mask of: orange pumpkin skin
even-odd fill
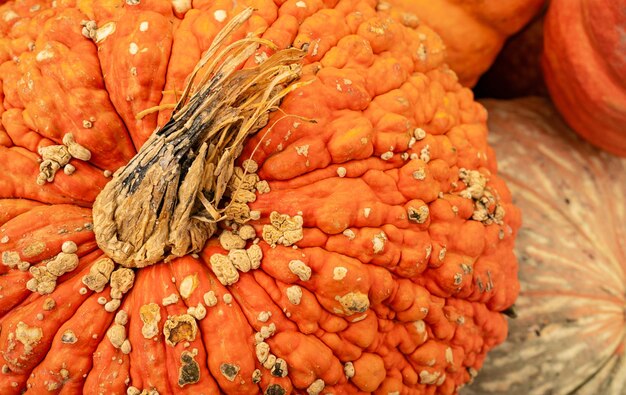
[[[0,326],[1,394],[18,394],[27,388],[34,392],[104,394],[192,394],[387,393],[453,394],[475,375],[489,350],[506,339],[507,325],[501,312],[513,303],[518,293],[517,264],[512,248],[521,219],[487,145],[486,112],[443,63],[443,43],[426,25],[412,29],[376,10],[376,1],[240,1],[198,1],[188,10],[183,2],[151,1],[58,1],[54,3],[10,2],[0,6],[1,56],[4,140],[0,150],[0,258]],[[247,205],[261,217],[251,222],[263,258],[258,268],[236,271],[238,279],[227,284],[211,259],[229,253],[224,243],[213,237],[201,252],[133,271],[135,284],[123,293],[111,283],[92,288],[90,278],[103,278],[108,261],[96,244],[90,208],[112,171],[125,164],[156,126],[164,123],[190,72],[224,24],[248,5],[258,10],[231,39],[238,39],[255,30],[281,48],[308,46],[301,79],[310,83],[289,94],[264,128],[247,141],[237,165],[250,157],[259,165],[258,176],[268,184]],[[38,185],[39,148],[60,145],[67,132],[94,155],[88,160],[70,159],[74,172],[57,171],[54,178]],[[264,234],[275,212],[302,219],[302,238],[291,245],[269,242]],[[33,292],[33,276],[58,258],[69,256],[77,266],[57,277],[50,293]],[[95,44],[83,22],[93,20],[100,28],[115,23],[115,31],[101,30]],[[162,111],[136,120],[138,112],[163,104]],[[428,49],[418,55],[420,44]]]
[[[499,162],[500,175],[508,181],[518,205],[524,214],[524,224],[519,233],[516,249],[520,262],[521,294],[516,303],[517,318],[509,320],[510,334],[505,343],[490,353],[476,382],[464,390],[469,394],[504,393],[515,395],[558,393],[603,394],[621,394],[626,386],[626,379],[622,373],[625,361],[624,348],[624,298],[626,244],[624,243],[626,214],[626,159],[615,157],[592,146],[578,136],[565,124],[552,104],[544,98],[526,98],[509,101],[482,100],[489,113],[490,141],[499,158],[507,158]],[[602,214],[606,207],[616,208],[608,215]]]
[[[626,75],[626,61],[623,56],[626,49],[622,33],[626,27],[626,17],[623,11],[624,3],[609,1],[579,1],[557,0],[551,3],[546,16],[544,30],[544,49],[542,64],[545,80],[551,96],[557,108],[572,129],[593,144],[616,155],[626,156],[626,84],[623,76]]]
[[[490,1],[478,0],[469,1],[465,0],[449,0],[441,1],[419,0],[389,0],[392,14],[400,18],[406,18],[406,13],[415,15],[429,26],[442,37],[446,47],[446,61],[457,74],[460,82],[465,86],[473,87],[481,75],[488,70],[508,37],[514,34],[530,21],[540,10],[544,4],[544,0],[497,0]]]

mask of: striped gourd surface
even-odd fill
[[[626,394],[625,320],[626,266],[626,161],[599,151],[577,138],[563,123],[551,105],[544,99],[530,98],[506,102],[489,100],[483,102],[489,113],[490,140],[497,153],[499,169],[511,189],[515,204],[522,209],[524,222],[516,246],[520,267],[521,294],[516,304],[517,318],[509,320],[509,339],[487,357],[484,368],[474,384],[464,389],[463,395],[493,394],[526,395],[567,394],[588,395],[611,395]]]

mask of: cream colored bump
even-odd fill
[[[269,325],[261,327],[259,332],[263,338],[264,339],[266,339],[274,335],[276,330],[276,326],[274,323],[270,323]]]
[[[239,278],[239,274],[237,270],[234,266],[230,259],[226,256],[221,254],[215,254],[211,256],[210,261],[211,268],[218,279],[223,285],[229,285],[233,284],[237,282]]]
[[[262,181],[257,182],[255,187],[256,187],[258,193],[261,194],[269,193],[271,190],[268,182],[264,180],[260,180]]]
[[[68,163],[63,167],[63,171],[66,175],[70,175],[74,173],[76,170],[75,166],[72,166],[74,165]]]
[[[394,153],[391,151],[387,151],[382,154],[381,154],[380,158],[383,160],[387,161],[394,157]]]
[[[339,281],[344,279],[346,276],[348,272],[348,269],[344,267],[340,266],[338,266],[333,269],[333,280]]]
[[[54,52],[51,51],[51,49],[47,48],[37,53],[36,57],[36,61],[41,62],[51,59],[54,57]]]
[[[74,241],[67,241],[62,244],[62,252],[66,253],[67,254],[72,254],[76,252],[78,248]]]
[[[251,173],[255,173],[257,172],[259,167],[256,161],[255,161],[251,159],[247,159],[242,162],[242,167],[246,172]]]
[[[169,295],[162,299],[162,302],[163,306],[173,305],[174,304],[178,303],[179,299],[178,295],[175,293],[173,293]]]
[[[252,269],[258,269],[260,266],[263,256],[263,252],[261,248],[258,244],[252,244],[246,251],[250,259]]]
[[[437,371],[433,372],[432,373],[426,370],[422,370],[419,375],[420,379],[420,384],[431,385],[432,385],[436,384],[441,374],[441,373]]]
[[[423,140],[427,135],[426,131],[424,129],[417,127],[419,128],[415,128],[413,132],[413,135],[417,141]]]
[[[227,12],[224,10],[220,10],[222,9],[214,11],[213,15],[215,20],[220,23],[225,21],[227,18]]]
[[[278,244],[285,246],[290,246],[301,240],[303,237],[303,232],[302,228],[303,224],[303,219],[301,215],[296,215],[292,217],[288,215],[279,213],[274,211],[270,215],[270,224],[263,227],[263,238],[272,248]]]
[[[205,318],[206,316],[207,311],[203,304],[202,303],[198,303],[198,305],[194,307],[194,306],[189,307],[187,311],[187,313],[194,317],[197,320],[201,320]]]
[[[447,347],[445,351],[445,359],[448,364],[453,364],[454,362],[453,356],[453,352],[451,348],[449,347]]]
[[[19,18],[19,14],[12,10],[7,10],[3,15],[3,19],[5,22],[9,22],[14,19]]]
[[[18,252],[14,251],[4,251],[2,254],[2,264],[9,267],[10,268],[14,268],[21,262],[21,258]]]
[[[135,275],[132,269],[126,268],[120,268],[114,271],[113,271],[110,277],[110,283],[111,289],[110,293],[111,297],[117,299],[121,299],[123,294],[129,291],[132,287],[134,283]]]
[[[206,306],[211,307],[215,306],[218,303],[217,298],[214,291],[208,291],[208,292],[204,294],[203,299],[205,303]]]
[[[26,284],[26,288],[32,292],[36,292],[42,295],[49,294],[53,292],[56,286],[56,282],[57,276],[49,273],[46,267],[33,267],[35,266],[29,268],[29,272],[33,277]]]
[[[271,316],[271,312],[267,311],[263,311],[259,313],[257,317],[257,320],[261,322],[267,322]]]
[[[93,39],[95,39],[95,43],[100,43],[104,41],[105,40],[116,31],[116,23],[114,22],[110,22],[96,29],[95,32]]]
[[[68,329],[62,334],[61,338],[61,342],[67,344],[73,344],[75,343],[79,340],[73,331]]]
[[[417,50],[417,56],[419,60],[423,62],[426,61],[427,57],[427,53],[425,45],[422,43],[420,43]]]
[[[159,323],[161,319],[160,311],[160,307],[155,303],[150,303],[140,307],[140,317],[143,323],[141,331],[144,338],[149,339],[153,338],[159,334]]]
[[[295,305],[299,305],[301,301],[303,294],[303,292],[300,286],[294,285],[295,286],[291,286],[286,289],[286,294],[288,299],[291,303]]]
[[[371,212],[372,209],[369,207],[367,207],[363,209],[363,214],[365,218],[368,218],[370,216]]]
[[[271,369],[275,364],[277,359],[275,355],[271,354],[270,354],[263,365],[266,369]]]
[[[419,224],[422,224],[426,222],[429,216],[429,208],[427,205],[423,205],[416,208],[414,207],[408,207],[407,211],[409,220],[413,221]]]
[[[424,180],[426,177],[426,173],[424,168],[420,168],[412,173],[413,178],[417,180]]]
[[[3,244],[4,244],[8,243],[9,239],[10,238],[6,235],[4,236],[0,239],[0,243]]]
[[[30,327],[26,324],[20,320],[17,325],[15,331],[15,339],[20,342],[23,346],[23,355],[26,356],[31,354],[33,350],[33,346],[37,345],[43,337],[43,330],[37,326]]]
[[[198,275],[194,273],[194,274],[186,276],[180,283],[179,287],[179,291],[182,298],[186,299],[190,297],[197,287],[199,282]]]
[[[115,323],[108,329],[106,336],[109,340],[113,346],[117,349],[121,347],[123,343],[126,338],[126,328],[122,325]]]
[[[264,364],[270,354],[270,348],[268,343],[264,342],[259,342],[261,343],[256,344],[255,349],[256,356],[259,362],[259,363]]]
[[[95,262],[90,268],[89,274],[83,276],[82,280],[83,284],[87,286],[91,290],[95,292],[101,292],[108,283],[111,275],[115,267],[113,261],[109,258],[102,258]]]
[[[424,146],[420,152],[419,159],[426,163],[428,163],[429,162],[431,158],[430,153],[430,147],[428,144]]]
[[[251,267],[251,261],[249,256],[246,250],[240,249],[234,249],[229,251],[228,257],[233,266],[238,270],[242,272],[246,272],[250,271]]]
[[[346,362],[344,365],[344,373],[346,377],[347,378],[349,379],[355,376],[355,370],[353,362]]]
[[[172,0],[171,2],[173,7],[176,12],[180,14],[184,14],[192,8],[192,1],[190,0]]]
[[[104,307],[105,311],[109,312],[113,312],[117,310],[119,307],[121,303],[121,300],[119,299],[113,299],[109,301],[104,305]]]
[[[350,292],[342,296],[336,296],[335,298],[341,305],[343,309],[343,313],[349,316],[356,313],[363,313],[368,310],[370,303],[367,295],[357,291],[355,292]]]
[[[220,235],[219,240],[221,245],[225,250],[242,249],[246,247],[246,241],[241,237],[228,230],[224,230]]]
[[[70,155],[75,158],[84,161],[89,161],[91,158],[91,153],[88,149],[76,142],[72,133],[66,133],[63,137],[63,143],[67,148]]]
[[[308,151],[310,146],[307,144],[305,145],[299,146],[295,146],[296,153],[301,156],[308,157]]]
[[[231,304],[233,300],[233,298],[231,294],[227,293],[225,293],[222,298],[225,304]]]
[[[129,52],[131,55],[135,55],[138,53],[139,49],[138,45],[134,42],[131,42],[129,45]]]
[[[374,254],[377,254],[383,251],[385,247],[385,245],[387,241],[388,240],[386,235],[383,231],[373,236],[372,240],[373,250]]]
[[[290,271],[298,277],[302,281],[308,281],[311,277],[312,271],[310,267],[300,260],[291,260],[288,265]]]
[[[301,1],[297,1],[295,5],[296,5],[297,8],[306,8],[306,4],[305,1],[299,0]]]
[[[142,21],[139,26],[139,30],[142,32],[146,32],[149,28],[149,22],[147,21]]]
[[[122,310],[121,310],[116,313],[115,320],[114,318],[115,323],[122,325],[126,325],[128,321],[128,315],[126,311]]]
[[[356,237],[356,235],[354,231],[350,229],[347,229],[342,232],[342,234],[345,236],[350,240],[354,240]]]
[[[447,250],[444,246],[440,251],[438,257],[439,261],[442,262],[445,258],[445,257]]]
[[[122,343],[120,347],[121,352],[126,355],[130,353],[132,349],[129,339],[125,339]]]
[[[256,236],[256,232],[254,228],[250,225],[243,225],[238,231],[238,236],[244,240],[250,240],[255,238]]]
[[[323,390],[325,386],[324,380],[320,379],[316,379],[307,389],[307,394],[310,395],[319,395]]]
[[[346,176],[347,172],[346,168],[344,167],[338,167],[336,171],[337,175],[342,178]]]

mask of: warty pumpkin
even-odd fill
[[[1,393],[173,394],[403,393],[452,394],[475,376],[487,352],[506,337],[507,325],[502,313],[516,298],[518,288],[513,243],[521,218],[497,172],[486,141],[486,113],[443,63],[441,39],[425,25],[410,28],[376,10],[376,1],[333,0],[245,1],[56,1],[50,2],[13,1],[0,6],[2,109],[0,200],[0,323]]]
[[[542,60],[542,67],[546,84],[552,99],[559,111],[570,127],[589,142],[615,155],[626,156],[626,86],[625,78],[626,68],[624,31],[626,27],[626,15],[623,1],[552,0],[545,19],[544,32],[544,50]]]
[[[500,159],[499,171],[510,187],[516,202],[524,214],[524,224],[520,230],[515,250],[520,260],[520,295],[516,303],[517,318],[509,320],[510,334],[506,342],[488,356],[482,371],[475,383],[464,390],[465,394],[484,394],[541,395],[546,394],[621,395],[626,387],[625,328],[624,305],[626,250],[626,160],[612,156],[593,147],[574,134],[547,99],[527,98],[509,101],[482,101],[489,112],[490,141]]]
[[[457,74],[460,81],[464,86],[474,86],[481,75],[488,70],[508,38],[523,28],[543,7],[545,0],[446,0],[442,1],[422,0],[387,0],[382,8],[387,9],[397,18],[419,25],[419,20],[425,21],[444,41],[446,49],[446,61]]]

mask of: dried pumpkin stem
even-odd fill
[[[225,212],[230,202],[236,198],[237,190],[229,192],[227,186],[234,173],[234,162],[241,152],[247,138],[265,126],[269,119],[269,112],[276,110],[283,97],[307,82],[297,82],[301,73],[301,61],[305,53],[295,48],[277,51],[264,62],[253,68],[241,69],[241,65],[262,45],[271,46],[266,40],[251,37],[223,46],[227,37],[249,17],[252,11],[248,9],[233,19],[218,35],[192,73],[170,120],[153,134],[128,165],[118,170],[97,198],[93,208],[94,229],[98,246],[114,260],[125,267],[144,267],[166,259],[199,251],[208,238],[217,231],[217,222],[227,218]]]

